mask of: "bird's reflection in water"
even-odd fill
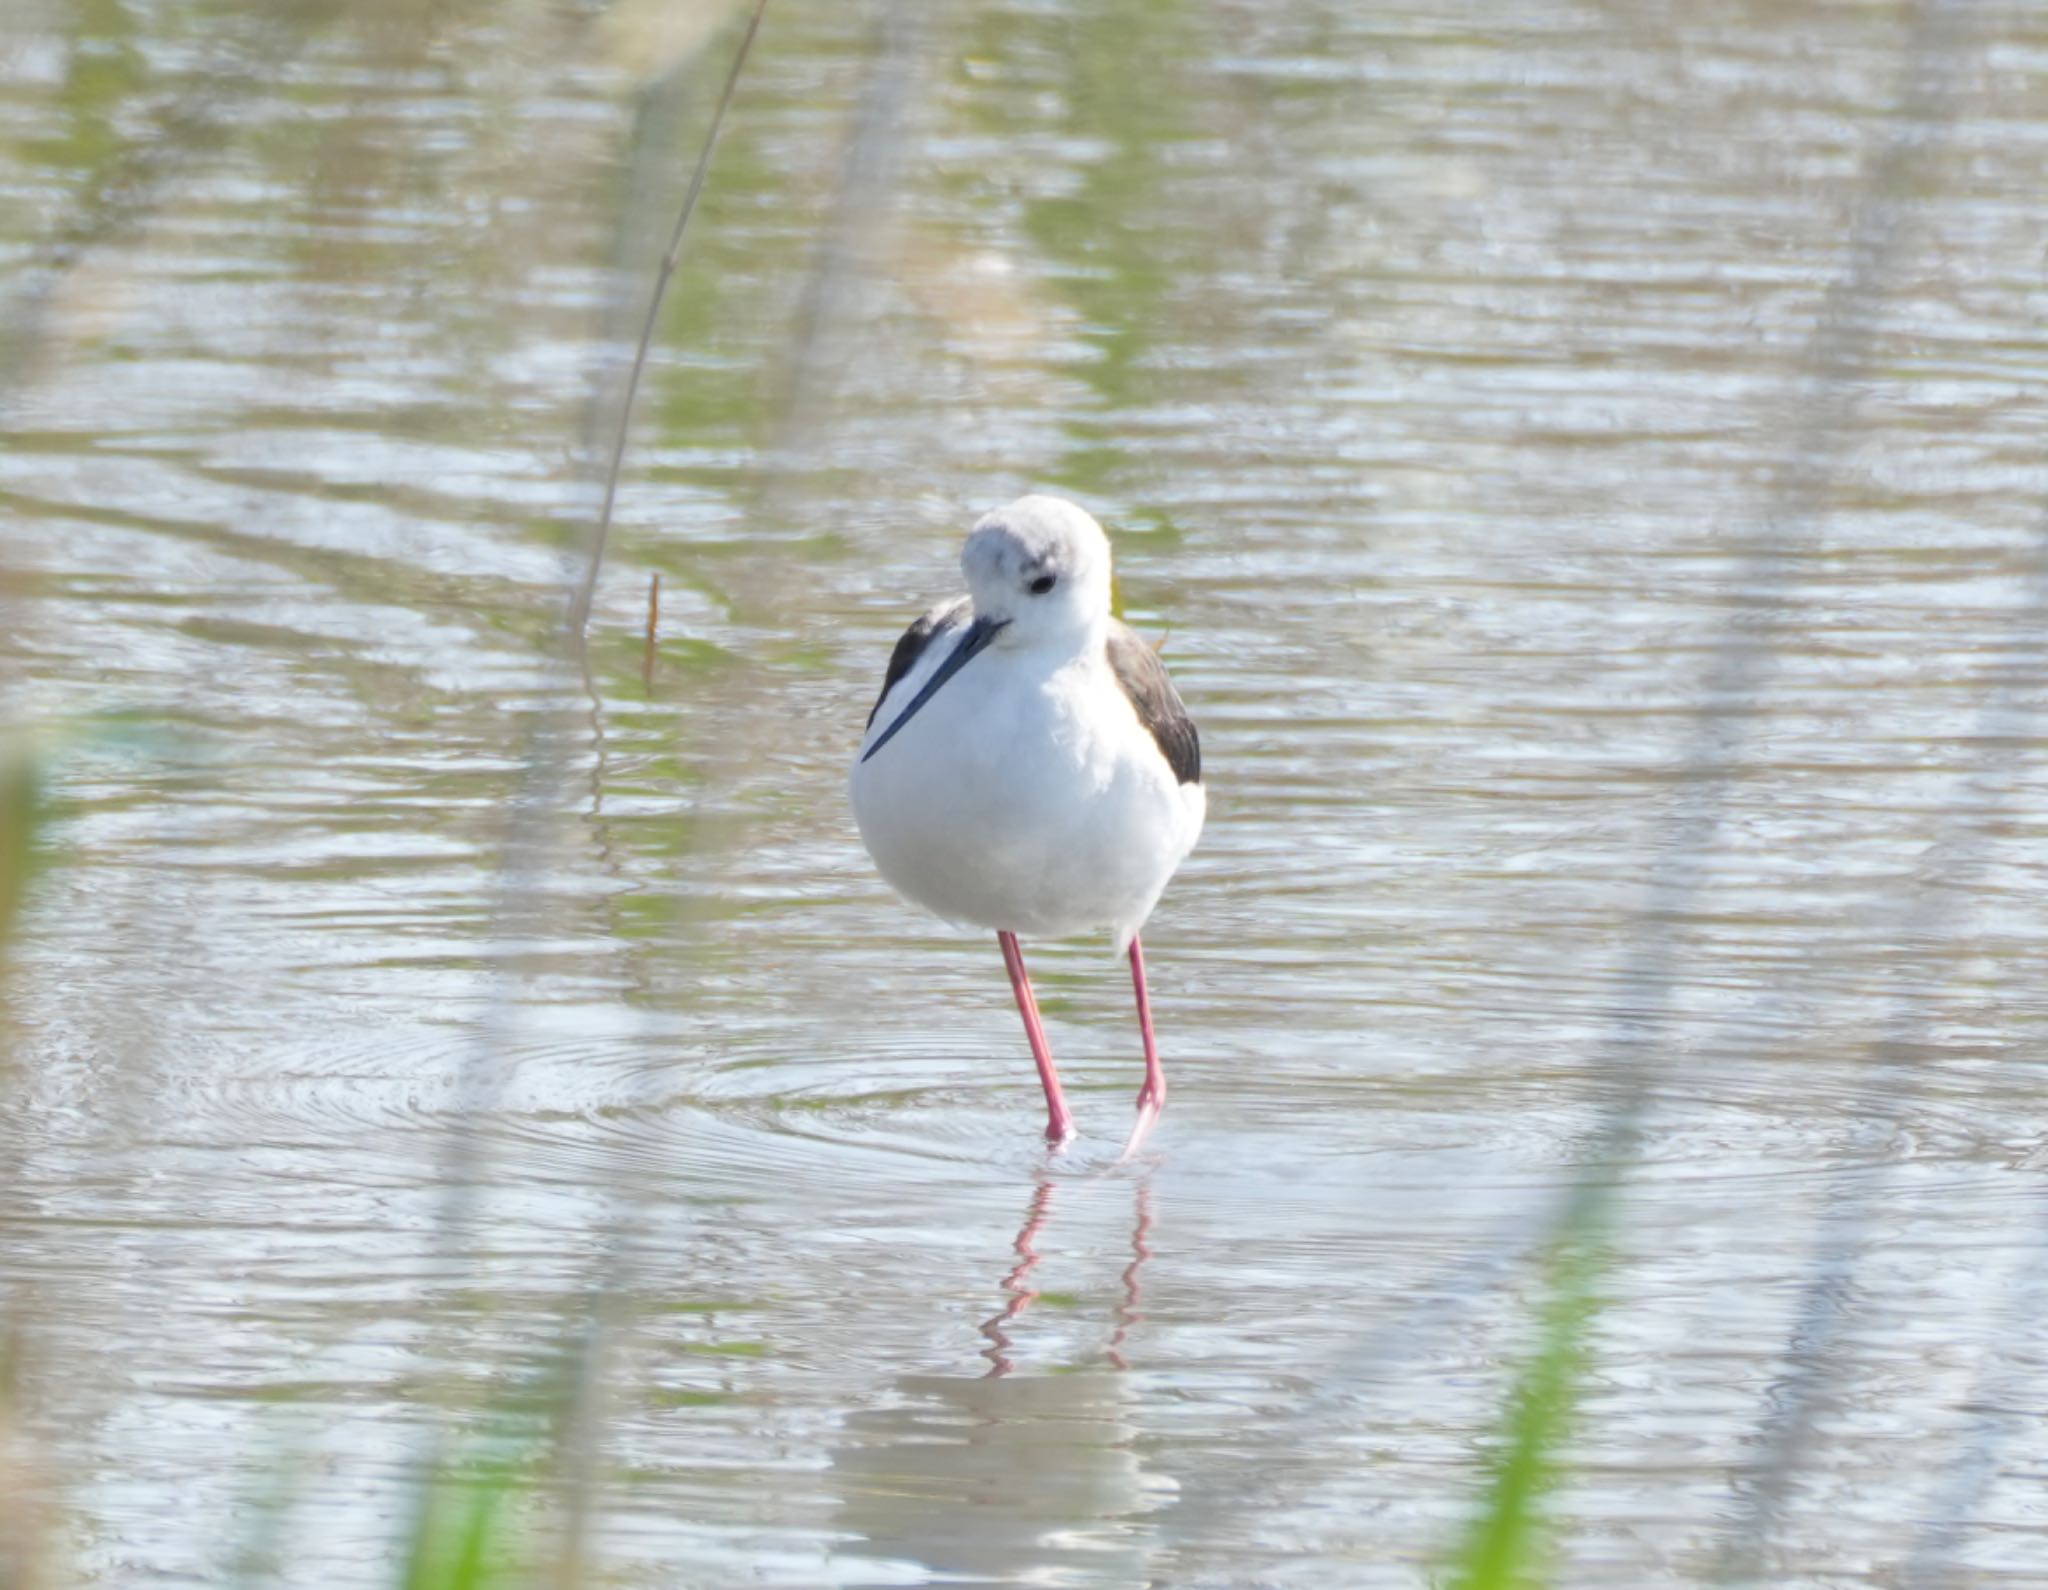
[[[979,1327],[991,1344],[982,1354],[990,1360],[989,1379],[1008,1374],[1016,1367],[1011,1356],[1012,1342],[1004,1327],[1018,1317],[1039,1295],[1028,1279],[1041,1260],[1035,1242],[1051,1211],[1056,1183],[1047,1179],[1039,1185],[1012,1246],[1018,1261],[999,1283],[1009,1298],[1003,1308]],[[1131,1367],[1124,1350],[1133,1327],[1142,1322],[1143,1265],[1150,1256],[1149,1236],[1154,1223],[1150,1179],[1136,1184],[1130,1261],[1122,1272],[1122,1297],[1113,1312],[1115,1325],[1105,1356],[1118,1371]]]
[[[1137,1184],[1130,1261],[1122,1273],[1122,1297],[1114,1312],[1115,1326],[1106,1355],[1117,1370],[1127,1370],[1130,1366],[1124,1349],[1134,1327],[1142,1322],[1144,1317],[1139,1311],[1142,1300],[1142,1272],[1145,1261],[1151,1256],[1149,1238],[1154,1222],[1151,1200],[1151,1186],[1149,1178]]]
[[[1030,1275],[1041,1260],[1034,1243],[1050,1212],[1056,1184],[1047,1179],[1037,1186],[1024,1222],[1011,1246],[1019,1261],[1001,1280],[1001,1289],[1009,1296],[1004,1307],[979,1327],[991,1344],[982,1355],[990,1360],[989,1379],[1009,1374],[1015,1366],[1009,1352],[1013,1343],[1003,1327],[1018,1317],[1039,1294],[1028,1285]]]
[[[848,1556],[908,1563],[962,1584],[1145,1583],[1160,1544],[1154,1516],[1178,1495],[1176,1481],[1144,1470],[1132,1416],[1137,1397],[1130,1374],[1154,1219],[1149,1182],[1134,1187],[1129,1261],[1123,1269],[1104,1361],[1075,1369],[1021,1362],[1010,1329],[1040,1295],[1032,1276],[1048,1253],[1056,1254],[1058,1185],[1048,1179],[1036,1188],[1012,1245],[1015,1258],[998,1282],[1006,1303],[980,1326],[990,1367],[979,1376],[909,1375],[894,1381],[890,1406],[852,1415],[834,1460],[840,1529],[859,1540]],[[900,1568],[871,1579],[841,1578],[839,1584],[903,1583]]]

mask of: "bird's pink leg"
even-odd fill
[[[1166,1081],[1158,1052],[1151,1014],[1142,952],[1139,939],[1135,934],[1128,949],[1146,1062],[1146,1079],[1137,1100],[1137,1116],[1123,1152],[1126,1158],[1140,1147],[1163,1109],[1166,1096]]]
[[[1056,1146],[1070,1140],[1075,1134],[1073,1118],[1065,1102],[1018,942],[1014,933],[999,930],[998,937],[1044,1090],[1048,1109],[1047,1141]]]

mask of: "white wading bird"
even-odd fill
[[[960,561],[969,593],[925,612],[897,642],[850,777],[852,805],[863,840],[884,877],[901,895],[947,920],[996,931],[1045,1091],[1048,1141],[1060,1145],[1075,1134],[1019,947],[1019,935],[1064,936],[1108,928],[1130,960],[1147,1069],[1126,1154],[1140,1145],[1164,1105],[1166,1086],[1152,1026],[1139,930],[1201,830],[1206,808],[1197,731],[1153,648],[1111,614],[1109,542],[1095,519],[1062,498],[1031,494],[984,516],[967,538]]]

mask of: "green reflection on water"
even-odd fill
[[[1053,483],[1086,495],[1111,497],[1131,489],[1133,470],[1115,413],[1144,404],[1153,396],[1145,360],[1156,348],[1174,284],[1185,278],[1195,240],[1177,212],[1160,201],[1168,176],[1167,151],[1189,135],[1184,75],[1199,40],[1194,22],[1178,0],[1130,0],[1121,4],[1038,16],[983,10],[973,52],[1008,69],[1032,60],[1030,79],[1011,92],[976,93],[971,100],[983,132],[1019,139],[1043,131],[1043,105],[1050,101],[1061,138],[1099,147],[1101,153],[1076,167],[1081,180],[1070,189],[1034,196],[1024,207],[1024,230],[1052,264],[1047,283],[1079,312],[1090,356],[1075,362],[1069,372],[1096,391],[1103,417],[1071,416],[1065,424],[1072,444],[1048,474]],[[1041,81],[1058,84],[1050,96],[1038,91]]]

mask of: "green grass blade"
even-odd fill
[[[19,910],[36,869],[38,853],[37,839],[46,811],[37,761],[25,750],[0,750],[0,957],[4,955]]]
[[[491,1586],[524,1581],[522,1542],[514,1539],[510,1502],[520,1483],[512,1464],[494,1463],[468,1478],[444,1471],[425,1481],[431,1488],[411,1542],[403,1584],[406,1590],[488,1590]]]
[[[1560,1449],[1574,1422],[1588,1349],[1587,1336],[1595,1310],[1596,1246],[1583,1240],[1564,1245],[1555,1256],[1537,1349],[1515,1386],[1505,1416],[1502,1446],[1491,1465],[1486,1497],[1455,1556],[1449,1582],[1453,1590],[1535,1590],[1548,1583],[1549,1540],[1540,1511],[1541,1499],[1554,1488],[1561,1474]]]

